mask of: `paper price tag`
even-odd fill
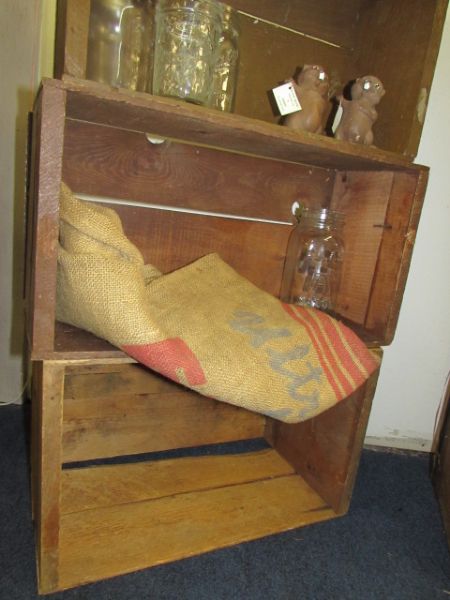
[[[333,134],[336,133],[337,128],[342,118],[343,110],[342,104],[339,104],[332,126],[332,130]]]
[[[302,108],[294,89],[293,84],[288,82],[277,87],[272,89],[273,94],[279,111],[282,116],[295,112],[302,110]]]

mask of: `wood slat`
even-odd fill
[[[386,216],[386,223],[390,224],[390,229],[385,230],[380,248],[376,272],[365,325],[372,338],[378,340],[382,344],[388,344],[392,341],[397,323],[413,249],[428,178],[428,170],[422,169],[419,178],[411,177],[406,174],[396,174],[394,178],[388,210]]]
[[[227,546],[334,517],[334,513],[314,491],[299,477],[295,475],[198,492],[194,492],[131,504],[97,509],[64,515],[61,522],[61,551],[59,587],[63,589],[82,583],[93,581],[191,556],[214,549]]]
[[[435,63],[444,20],[447,2],[440,1],[402,0],[374,2],[370,0],[365,0],[362,4],[357,43],[355,75],[377,75],[382,81],[387,91],[379,106],[379,116],[374,128],[375,144],[386,149],[411,156],[416,155]]]
[[[28,335],[30,342],[31,359],[36,358],[43,352],[52,350],[55,322],[54,309],[56,294],[56,267],[59,221],[58,223],[59,201],[59,183],[61,175],[65,109],[65,93],[54,88],[39,96],[35,109],[36,116],[33,137],[39,148],[33,158],[32,196],[30,209],[33,232],[33,247],[31,251],[32,264],[30,278],[28,284],[28,297],[27,302],[29,318]]]
[[[357,471],[378,375],[378,370],[368,379],[366,383],[350,396],[333,407],[314,418],[297,424],[290,424],[274,421],[272,433],[274,447],[334,509],[337,514],[344,514],[348,509]],[[381,352],[377,349],[376,354],[381,358]]]
[[[232,441],[263,437],[265,422],[265,418],[261,415],[201,396],[189,390],[183,390],[176,393],[170,393],[150,395],[142,394],[136,395],[130,390],[126,395],[98,397],[94,400],[88,397],[65,401],[62,443],[63,449],[63,462],[81,461],[115,456],[147,453],[176,448],[181,448]]]
[[[292,77],[306,64],[316,64],[323,65],[329,76],[333,92],[340,91],[354,72],[352,52],[347,48],[329,45],[285,29],[276,27],[260,20],[241,16],[239,20],[241,32],[239,43],[239,72],[236,94],[235,110],[236,114],[273,123],[279,121],[278,112],[273,110],[270,90]],[[270,3],[275,11],[279,10],[278,1]]]
[[[91,365],[66,367],[66,371],[64,391],[64,396],[66,403],[73,405],[70,401],[81,399],[85,400],[133,394],[137,395],[142,394],[177,393],[186,388],[160,375],[141,365],[117,365],[99,364]],[[73,407],[67,411],[73,415]]]
[[[262,289],[276,296],[279,294],[288,237],[291,227],[284,225],[244,221],[192,214],[132,207],[115,206],[114,208],[121,218],[126,236],[141,250],[145,262],[154,265],[164,273],[180,268],[209,253],[215,252],[240,274]]]
[[[353,39],[360,7],[360,0],[304,0],[300,2],[294,2],[290,0],[253,0],[228,0],[227,3],[237,9],[272,22],[321,39],[337,45],[352,48]]]
[[[264,450],[259,452],[229,456],[210,456],[169,459],[152,462],[64,470],[62,474],[61,514],[67,514],[90,509],[160,498],[188,492],[210,489],[287,475],[294,473],[293,468],[273,450]]]
[[[86,72],[88,41],[89,21],[91,6],[90,0],[57,0],[57,22],[55,48],[55,64],[54,69],[55,77],[60,78],[65,74],[75,77],[85,78]]]
[[[320,204],[331,192],[334,181],[334,172],[273,160],[265,160],[262,164],[261,159],[172,141],[159,144],[150,143],[144,134],[75,121],[67,120],[65,128],[63,179],[75,192],[138,202],[150,203],[264,219],[292,221],[291,205],[301,196],[308,204]]]
[[[374,276],[380,246],[385,230],[387,208],[389,203],[393,180],[393,172],[376,173],[358,172],[347,172],[339,175],[331,207],[345,215],[345,225],[343,231],[344,257],[341,282],[337,304],[337,312],[343,317],[358,324],[364,324],[371,296]]]
[[[53,588],[57,585],[59,564],[60,536],[60,502],[62,451],[61,441],[64,370],[64,365],[60,363],[36,362],[33,366],[33,506],[36,527],[37,561],[39,585],[45,588]]]
[[[419,168],[401,155],[371,147],[342,142],[324,136],[303,132],[297,132],[284,127],[237,115],[188,104],[184,102],[137,92],[113,89],[101,84],[67,78],[63,81],[43,80],[44,88],[55,87],[67,90],[67,116],[73,119],[150,133],[174,139],[187,139],[192,143],[248,154],[312,165],[323,168],[380,170],[399,169],[415,170]]]

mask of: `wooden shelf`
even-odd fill
[[[192,457],[136,464],[105,466],[63,470],[62,487],[60,545],[60,589],[141,569],[335,517],[335,513],[275,450],[271,449],[236,455]]]
[[[63,81],[55,80],[44,80],[44,85],[56,87],[65,90],[67,94],[66,118],[130,130],[151,133],[160,136],[229,151],[330,169],[367,170],[403,170],[414,171],[420,168],[412,164],[409,157],[376,148],[339,141],[329,137],[305,132],[297,132],[284,127],[259,120],[193,105],[185,102],[122,89],[118,89],[87,80],[80,80],[65,76]]]

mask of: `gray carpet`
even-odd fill
[[[424,455],[392,453],[364,450],[350,512],[345,517],[200,556],[52,595],[51,599],[116,600],[273,600],[450,600],[450,556],[437,504],[428,475],[428,457]],[[37,599],[32,522],[30,514],[27,449],[27,411],[18,406],[0,408],[0,600]]]

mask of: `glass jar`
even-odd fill
[[[156,7],[155,55],[153,81],[153,94],[179,98],[196,104],[207,105],[210,100],[212,80],[221,28],[222,11],[223,5],[215,0],[158,0]]]
[[[219,41],[216,63],[213,76],[211,102],[210,106],[219,110],[230,112],[234,111],[234,104],[238,70],[239,50],[239,39],[240,31],[237,13],[232,7],[225,5],[223,11],[222,32]]]
[[[342,240],[342,229],[344,225],[344,215],[326,208],[312,209],[302,207],[297,216],[298,224],[290,238],[283,276],[281,299],[286,302],[315,308],[332,313],[336,310],[337,293],[339,289],[344,251],[344,246]]]
[[[88,79],[111,85],[139,91],[148,91],[153,63],[153,5],[151,0],[91,0],[91,10],[89,26],[89,34],[86,75]]]

